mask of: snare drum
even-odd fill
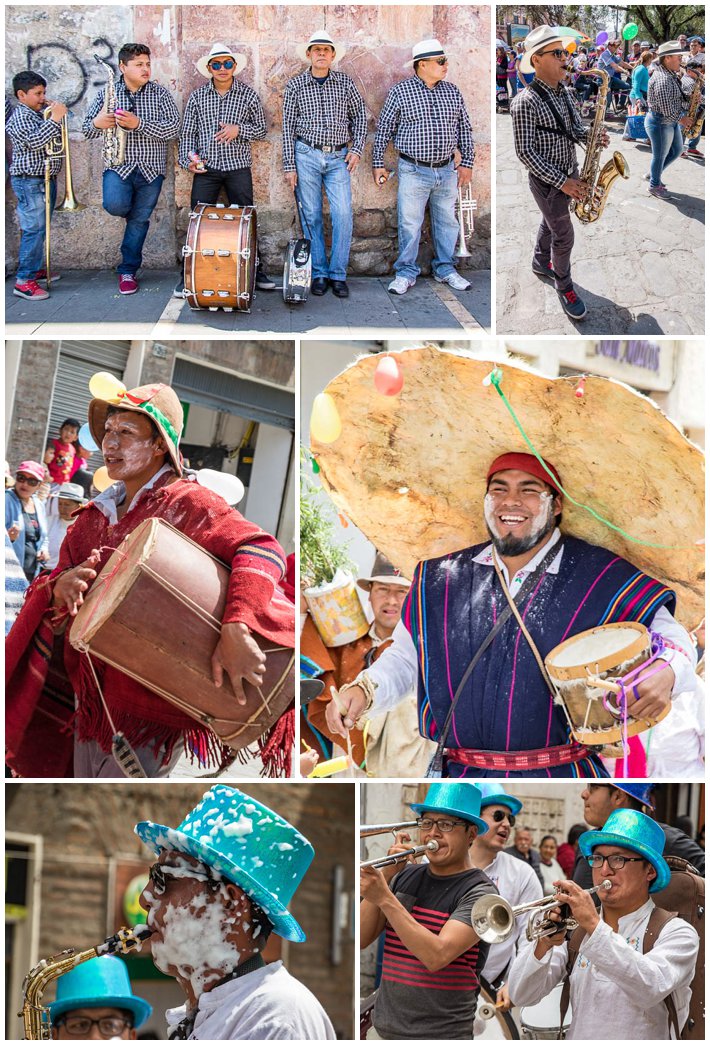
[[[521,1034],[522,1040],[557,1040],[560,1023],[560,1004],[563,986],[559,983],[548,995],[535,1005],[522,1007],[520,1011]],[[562,1023],[563,1032],[561,1037],[564,1038],[571,1023],[571,1010],[569,1006]]]
[[[651,646],[648,628],[635,622],[622,622],[604,625],[579,633],[554,648],[545,659],[545,665],[557,693],[556,702],[564,706],[576,741],[586,745],[595,746],[620,743],[622,739],[622,713],[614,699],[618,688],[614,682],[651,658]],[[670,705],[656,720],[627,719],[626,736],[633,736],[645,731],[663,718],[670,711]]]
[[[155,518],[144,521],[119,546],[94,582],[70,629],[70,644],[118,669],[210,729],[220,741],[237,751],[253,742],[272,726],[295,699],[294,650],[276,646],[257,634],[253,636],[267,656],[264,681],[258,689],[243,679],[247,705],[238,704],[226,672],[220,689],[213,684],[211,658],[218,642],[231,572],[224,564],[165,521]]]
[[[255,207],[198,204],[190,214],[186,244],[183,248],[184,268],[184,295],[193,310],[201,309],[250,312],[254,289],[257,255],[257,219]]]

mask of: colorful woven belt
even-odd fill
[[[589,748],[578,744],[563,745],[525,751],[489,751],[455,748],[445,748],[444,753],[447,759],[469,767],[494,770],[516,770],[523,771],[554,767],[581,761],[590,755]]]

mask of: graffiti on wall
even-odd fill
[[[57,40],[36,45],[28,44],[26,51],[26,68],[40,73],[47,81],[47,96],[54,100],[61,100],[70,109],[86,99],[87,94],[104,86],[106,82],[106,71],[94,58],[95,53],[117,71],[117,52],[113,44],[105,38],[101,37],[92,41],[86,52],[79,53],[71,43]]]

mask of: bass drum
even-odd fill
[[[517,1026],[510,1013],[502,1012],[495,1007],[495,991],[482,977],[476,1016],[473,1025],[473,1037],[477,1040],[519,1040],[520,1036]],[[361,1001],[360,1020],[360,1040],[380,1040],[372,1025],[372,1013],[377,993],[376,991]]]
[[[250,312],[253,299],[257,259],[257,215],[254,207],[198,204],[190,214],[186,244],[183,248],[184,270],[184,295],[193,310],[201,309]]]

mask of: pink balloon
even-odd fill
[[[374,384],[377,391],[381,394],[389,396],[393,396],[399,394],[403,386],[403,376],[400,368],[396,360],[390,356],[384,356],[378,361],[374,376]]]

